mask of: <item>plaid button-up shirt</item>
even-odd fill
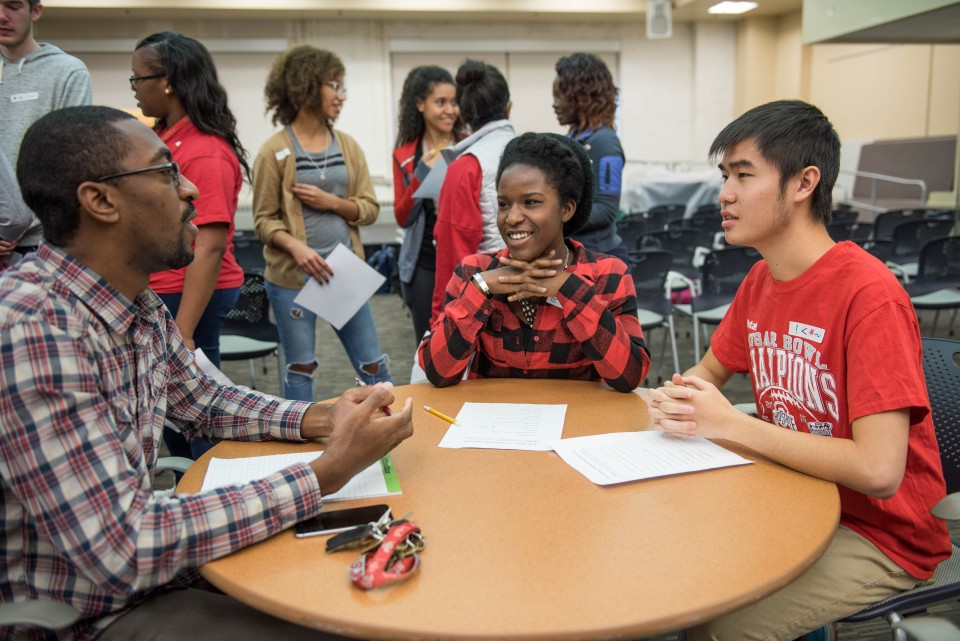
[[[502,267],[500,260],[508,250],[469,255],[456,269],[446,289],[444,310],[418,349],[419,361],[428,379],[438,387],[457,384],[473,358],[468,376],[472,378],[510,377],[603,380],[616,390],[627,392],[637,387],[647,374],[650,362],[638,318],[635,287],[627,266],[617,258],[588,251],[579,242],[568,240],[575,254],[575,262],[567,269],[570,275],[558,292],[557,307],[540,299],[533,327],[523,324],[510,308],[505,295],[495,295],[488,300],[471,281],[473,274]]]
[[[199,372],[172,319],[155,294],[146,289],[131,303],[111,285],[58,249],[43,244],[35,255],[0,276],[0,476],[2,483],[3,562],[0,566],[0,602],[49,598],[68,603],[82,612],[84,620],[54,638],[90,639],[111,622],[120,611],[196,567],[268,537],[321,511],[321,494],[314,473],[303,463],[252,483],[191,495],[169,497],[153,493],[152,479],[165,416],[190,437],[200,432],[216,438],[300,440],[300,420],[309,405],[266,396],[244,388],[221,387]],[[5,628],[0,636],[11,639],[15,629]]]

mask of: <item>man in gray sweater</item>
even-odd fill
[[[90,76],[83,62],[48,43],[38,43],[33,34],[33,24],[41,17],[43,6],[39,0],[0,0],[0,110],[3,114],[3,125],[0,129],[0,154],[4,155],[12,168],[16,167],[22,137],[30,125],[48,112],[68,106],[88,105],[92,103],[92,89]],[[40,222],[33,216],[31,222],[23,230],[4,227],[0,235],[0,261],[6,261],[12,249],[11,242],[16,241],[17,250],[33,249],[42,237]],[[16,212],[7,209],[12,202],[19,201],[19,193],[2,199],[0,219],[6,220],[19,217]]]

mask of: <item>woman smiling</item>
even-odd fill
[[[428,379],[438,387],[456,384],[469,365],[471,378],[499,377],[601,379],[618,391],[628,392],[640,384],[650,367],[649,357],[636,314],[637,304],[633,282],[622,260],[592,252],[567,237],[590,217],[593,183],[589,159],[579,143],[561,135],[527,133],[507,144],[497,172],[498,214],[497,225],[507,248],[469,256],[457,267],[446,288],[444,310],[419,348],[418,357]]]

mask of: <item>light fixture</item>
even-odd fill
[[[756,8],[758,4],[757,2],[741,1],[731,1],[727,0],[714,5],[708,9],[708,13],[715,14],[740,14]]]

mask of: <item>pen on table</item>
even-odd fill
[[[457,425],[456,419],[455,419],[432,408],[428,406],[423,406],[423,409],[429,413],[451,424]]]
[[[389,406],[382,406],[382,410],[386,416],[392,416],[393,412]],[[367,383],[365,383],[357,377],[355,380],[356,387],[365,387]]]

